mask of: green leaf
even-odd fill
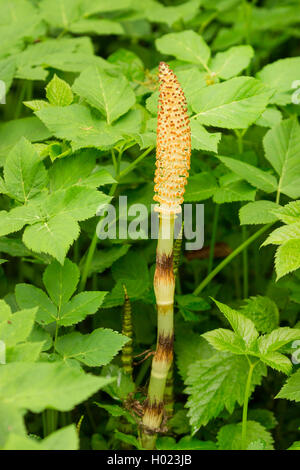
[[[276,178],[272,175],[254,166],[240,160],[227,157],[218,157],[227,167],[239,176],[249,182],[253,186],[266,192],[272,192],[276,191],[277,187],[277,182]]]
[[[11,314],[11,309],[9,305],[2,299],[0,299],[0,321],[8,320],[10,318]]]
[[[59,337],[57,342],[56,349],[63,357],[64,362],[70,359],[75,359],[90,367],[98,367],[108,364],[124,345],[128,341],[128,337],[121,335],[113,330],[107,329],[99,328],[94,330],[91,334],[83,335],[77,331],[64,336]]]
[[[14,434],[24,435],[26,431],[25,428],[22,415],[22,411],[17,409],[13,404],[8,405],[0,402],[0,413],[1,417],[0,424],[0,449],[2,449],[4,445],[7,440],[10,433],[16,433]]]
[[[62,411],[71,411],[73,407],[113,381],[113,379],[100,377],[85,373],[78,369],[68,367],[60,363],[10,363],[0,367],[0,401],[5,405],[9,405],[13,404],[17,409],[27,409],[37,414],[47,408],[53,408]]]
[[[274,108],[268,107],[262,114],[255,123],[255,124],[263,127],[267,127],[271,128],[280,123],[282,119],[282,115],[281,113],[278,109]]]
[[[247,351],[243,342],[239,336],[230,330],[221,328],[213,330],[207,332],[202,335],[209,343],[212,346],[219,351],[223,351],[230,352],[234,354],[247,354]]]
[[[7,362],[33,362],[37,361],[41,352],[43,348],[44,342],[29,342],[27,339],[27,342],[15,345],[15,346],[7,350],[6,359]]]
[[[246,204],[240,209],[239,214],[240,221],[241,225],[266,224],[275,222],[277,218],[272,211],[278,208],[278,204],[271,201],[265,200],[259,200]]]
[[[209,441],[201,441],[190,436],[186,436],[181,438],[177,443],[174,438],[170,437],[161,437],[157,440],[157,444],[156,446],[158,450],[217,450],[215,442]]]
[[[184,197],[185,202],[191,202],[204,200],[209,198],[214,195],[215,192],[218,187],[217,182],[215,178],[211,172],[203,172],[189,177]]]
[[[73,94],[71,88],[68,83],[61,79],[55,74],[53,78],[49,83],[46,88],[46,95],[48,100],[52,105],[59,106],[66,106],[70,105],[73,101]]]
[[[88,315],[96,313],[102,303],[107,293],[108,292],[93,291],[89,292],[82,292],[73,297],[70,301],[62,306],[59,317],[58,323],[64,326],[68,326],[72,325],[81,321]]]
[[[270,332],[279,326],[279,312],[277,306],[274,301],[267,297],[263,296],[253,296],[248,299],[244,299],[245,305],[242,306],[240,310],[242,314],[248,318],[254,323],[256,328],[259,332],[266,333]]]
[[[221,133],[210,133],[199,123],[197,119],[193,119],[190,125],[191,129],[192,147],[194,149],[214,152],[217,153],[218,151],[218,144],[221,139]]]
[[[300,369],[290,377],[275,398],[284,398],[293,401],[299,402],[300,400]]]
[[[176,336],[175,341],[175,350],[176,360],[179,372],[182,378],[184,379],[187,377],[188,371],[189,366],[194,363],[196,357],[200,357],[203,359],[209,359],[215,352],[208,342],[204,340],[204,338],[190,329],[186,327],[187,328],[181,328],[181,334]]]
[[[219,352],[207,359],[200,360],[191,365],[188,370],[188,375],[185,381],[187,387],[185,391],[189,396],[187,404],[189,410],[188,414],[194,434],[201,426],[205,426],[212,419],[218,416],[225,407],[229,413],[233,412],[235,404],[242,405],[244,400],[245,386],[247,380],[249,368],[249,364],[246,357],[223,352]],[[264,365],[259,362],[254,369],[251,387],[252,392],[256,384],[259,384],[263,375],[266,375],[266,369]]]
[[[197,120],[203,124],[226,128],[240,129],[249,127],[261,114],[267,105],[272,92],[264,86],[261,82],[250,77],[237,77],[222,83],[213,85],[199,90],[199,92],[193,96],[191,103],[193,109],[196,113]]]
[[[114,434],[115,438],[125,443],[135,447],[137,449],[143,449],[138,440],[135,436],[127,434],[125,434],[117,430],[116,429]]]
[[[30,203],[26,206],[17,207],[13,209],[9,212],[4,211],[0,211],[0,236],[6,235],[20,230],[22,229],[24,225],[34,223],[40,219],[39,211],[37,209],[36,205]]]
[[[292,224],[298,222],[300,222],[300,201],[293,201],[283,206],[285,207],[281,207],[274,211],[274,213],[278,219],[287,224]]]
[[[124,30],[121,24],[107,19],[81,19],[71,24],[70,29],[73,33],[78,34],[106,35],[120,34],[124,34]]]
[[[258,78],[266,84],[276,90],[275,95],[271,98],[271,102],[280,105],[285,105],[292,102],[291,95],[294,90],[292,90],[292,85],[295,80],[299,80],[300,57],[289,57],[277,61],[267,65],[257,74]]]
[[[10,433],[6,443],[3,449],[6,450],[38,450],[42,451],[47,450],[77,450],[79,447],[79,441],[76,426],[73,424],[58,430],[48,436],[44,440],[39,440],[33,439],[24,435],[14,434],[16,433]]]
[[[224,315],[232,327],[235,333],[243,339],[247,348],[251,348],[256,341],[258,337],[258,333],[253,322],[241,314],[222,303],[215,300],[214,301],[220,310]]]
[[[99,110],[106,118],[107,124],[111,124],[128,111],[135,104],[135,96],[127,80],[124,76],[113,77],[104,71],[95,67],[91,67],[84,70],[81,74],[75,81],[73,87],[73,91],[90,104]]]
[[[17,284],[15,291],[17,302],[20,308],[37,308],[36,321],[41,324],[44,325],[51,323],[57,319],[57,310],[55,306],[51,301],[44,291],[32,285],[28,284]]]
[[[262,361],[267,365],[274,369],[287,375],[289,375],[292,369],[292,363],[287,357],[280,353],[276,352],[268,352],[263,354],[259,356],[261,361]]]
[[[62,28],[68,30],[70,24],[79,17],[81,10],[80,5],[81,7],[82,1],[80,0],[53,0],[55,1],[47,0],[42,0],[39,4],[39,8],[44,19],[52,26],[58,28]]]
[[[43,275],[43,281],[47,291],[50,297],[54,303],[60,310],[62,305],[66,304],[74,293],[76,289],[79,279],[80,274],[79,269],[75,263],[68,259],[66,259],[63,265],[54,260],[46,269]]]
[[[161,53],[174,56],[178,59],[205,67],[210,57],[210,50],[203,38],[195,32],[190,30],[187,30],[182,32],[167,34],[156,40],[156,47]]]
[[[218,446],[220,450],[242,450],[242,422],[237,424],[229,424],[222,427],[219,432],[217,437],[218,441]],[[263,442],[264,446],[263,449],[268,450],[273,450],[273,439],[271,434],[260,424],[254,421],[248,421],[247,423],[246,446],[249,451],[249,446],[258,440]]]
[[[55,258],[63,265],[67,252],[71,245],[77,238],[80,231],[78,223],[73,218],[66,214],[60,214],[51,218],[45,222],[39,222],[26,228],[23,235],[23,241],[28,248],[38,253],[46,253],[51,255]]]
[[[11,151],[8,156],[4,168],[4,172],[5,186],[8,193],[15,199],[21,202],[26,202],[31,198],[38,194],[47,184],[47,174],[43,164],[40,159],[33,145],[29,141],[24,138],[22,138]]]
[[[300,339],[300,329],[294,328],[294,329],[287,327],[282,327],[274,330],[270,333],[259,338],[258,342],[259,350],[262,354],[275,351],[279,349],[294,340]]]
[[[96,272],[99,274],[101,273],[110,267],[120,258],[127,254],[127,253],[131,245],[123,245],[119,246],[113,247],[107,250],[102,249],[97,251],[93,257],[90,268],[89,275]]]
[[[238,201],[245,201],[254,200],[255,198],[256,191],[251,185],[244,181],[234,181],[228,183],[226,180],[221,182],[221,187],[217,188],[214,192],[213,198],[214,202],[220,204],[233,202]]]
[[[221,52],[216,55],[212,60],[210,65],[210,69],[218,76],[223,79],[228,79],[233,77],[237,75],[248,66],[254,54],[254,51],[252,47],[247,45],[243,46],[236,46],[229,49],[225,52]]]
[[[273,231],[268,237],[263,244],[263,246],[266,245],[270,244],[281,245],[291,240],[296,239],[300,239],[300,220],[298,223],[294,223],[289,225],[285,225],[278,228]]]
[[[1,340],[5,342],[6,347],[16,346],[16,344],[26,340],[32,330],[37,310],[36,308],[32,309],[26,309],[10,315],[8,318],[0,323],[0,336]]]
[[[290,272],[294,271],[300,267],[300,239],[291,239],[282,244],[276,251],[275,261],[275,265],[277,276],[277,280]]]
[[[278,174],[280,178],[278,186],[278,191],[287,195],[292,198],[300,197],[300,128],[296,118],[292,117],[281,122],[276,126],[268,131],[263,140],[263,143],[266,157],[272,165]]]

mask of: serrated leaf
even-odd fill
[[[293,401],[299,402],[300,400],[300,369],[290,377],[275,398],[284,398]]]
[[[93,291],[89,292],[82,292],[73,297],[68,303],[63,304],[62,309],[61,307],[58,323],[64,326],[68,326],[72,325],[81,321],[88,315],[96,313],[102,303],[107,293],[108,292]]]
[[[156,40],[156,46],[158,50],[164,54],[172,55],[181,60],[204,66],[206,65],[210,57],[210,49],[202,37],[195,32],[190,30],[187,30],[182,32],[167,34]]]
[[[68,250],[73,242],[77,239],[80,231],[78,223],[73,218],[67,214],[60,214],[55,216],[44,222],[39,222],[26,228],[23,235],[23,241],[28,248],[38,253],[46,253],[51,255],[55,258],[63,265]]]
[[[0,336],[1,340],[5,342],[6,347],[11,347],[16,345],[16,344],[26,340],[32,330],[37,310],[38,309],[34,308],[20,311],[10,315],[8,318],[0,323]]]
[[[235,333],[243,339],[247,348],[251,348],[256,341],[258,337],[258,333],[253,322],[241,314],[222,303],[215,300],[214,301],[220,310],[224,315],[232,327]]]
[[[266,109],[254,124],[264,127],[272,128],[276,125],[280,123],[282,119],[282,115],[280,111],[278,109],[270,107],[267,107]]]
[[[287,375],[289,375],[292,369],[292,363],[287,357],[280,353],[276,352],[268,352],[263,354],[259,356],[261,361],[262,361],[267,365],[274,369]]]
[[[236,403],[241,405],[244,399],[245,385],[247,380],[249,368],[249,364],[245,356],[234,355],[230,353],[218,352],[210,358],[198,361],[191,365],[188,370],[188,375],[184,383],[187,385],[186,392],[189,396],[187,404],[189,410],[188,414],[192,428],[194,433],[202,426],[206,425],[210,420],[218,416],[225,407],[231,414]],[[262,376],[266,374],[266,367],[261,363],[256,365],[253,372],[251,390],[261,381]]]
[[[73,93],[68,83],[61,79],[55,74],[53,78],[49,83],[46,88],[46,95],[48,100],[52,105],[59,106],[66,106],[70,105],[73,101]]]
[[[281,122],[273,128],[268,131],[263,140],[263,143],[266,157],[272,165],[280,177],[278,187],[278,191],[287,195],[292,198],[296,198],[300,196],[300,127],[296,118],[292,117]]]
[[[51,301],[44,291],[32,285],[28,284],[17,284],[15,291],[17,302],[20,308],[37,308],[36,319],[37,322],[43,325],[49,324],[57,319],[57,310],[55,306]]]
[[[270,333],[259,338],[258,342],[259,350],[262,354],[275,351],[279,349],[294,340],[300,339],[300,329],[294,328],[294,329],[287,327],[282,327],[274,330]]]
[[[47,185],[47,173],[33,145],[29,141],[24,138],[22,138],[11,151],[8,156],[5,163],[4,170],[5,187],[9,195],[20,202],[26,202],[40,192]]]
[[[128,337],[121,335],[113,330],[107,329],[99,328],[94,330],[91,334],[83,335],[77,331],[58,338],[56,346],[56,350],[62,355],[64,361],[71,359],[75,359],[90,367],[98,367],[108,364],[124,345],[128,341]]]
[[[127,80],[124,76],[113,77],[101,69],[95,67],[91,67],[84,70],[81,74],[75,81],[73,85],[74,92],[87,101],[91,105],[98,109],[106,118],[107,124],[111,124],[128,111],[132,107],[135,102],[135,96]]]
[[[263,246],[266,245],[270,244],[281,245],[291,240],[298,239],[300,239],[300,220],[298,223],[294,223],[289,225],[285,225],[276,229],[272,232],[270,234],[263,244]]]
[[[199,123],[197,119],[193,119],[190,124],[191,130],[192,147],[193,149],[209,151],[217,153],[218,149],[218,144],[221,138],[221,133],[209,133],[202,124]]]
[[[300,239],[291,239],[282,244],[276,251],[275,261],[275,265],[277,276],[277,280],[290,272],[294,271],[300,267]]]
[[[242,422],[237,424],[229,424],[222,427],[219,432],[217,437],[218,441],[218,446],[220,450],[243,450],[242,445]],[[246,447],[249,451],[249,446],[255,442],[259,439],[263,442],[265,450],[273,450],[273,439],[271,434],[260,424],[254,421],[247,421]]]
[[[261,114],[267,105],[272,92],[265,87],[261,82],[250,77],[237,77],[222,83],[213,85],[206,88],[200,89],[198,93],[194,95],[191,103],[192,107],[196,114],[193,118],[197,117],[198,121],[203,124],[226,128],[237,129],[248,128]]]
[[[240,221],[241,225],[264,224],[272,223],[277,220],[276,216],[272,212],[273,210],[279,208],[278,204],[271,201],[263,200],[259,200],[246,204],[240,209],[239,213]]]
[[[252,201],[255,199],[256,191],[251,185],[244,181],[236,181],[226,184],[222,184],[222,186],[218,188],[214,191],[213,199],[217,204],[229,203],[237,201]]]
[[[277,306],[275,302],[269,298],[264,296],[254,296],[244,300],[245,304],[240,309],[241,313],[252,321],[255,325],[256,329],[260,332],[265,333],[269,333],[277,327],[279,326],[279,312]]]
[[[85,373],[78,369],[68,367],[60,363],[10,363],[0,367],[0,400],[6,405],[14,404],[17,409],[27,409],[33,412],[38,413],[47,408],[53,408],[62,411],[69,411],[76,405],[114,380],[110,378],[98,377]]]
[[[210,68],[216,75],[223,79],[228,79],[233,77],[237,75],[248,66],[254,54],[254,51],[252,47],[247,45],[243,46],[236,46],[229,49],[225,52],[221,52],[217,54],[211,61]]]
[[[67,303],[75,291],[78,283],[80,274],[79,269],[75,263],[68,259],[66,259],[63,265],[54,260],[46,269],[43,275],[43,281],[47,291],[54,304],[58,306],[59,310],[66,303]]]
[[[292,201],[284,206],[279,208],[274,211],[274,213],[278,219],[287,224],[292,224],[298,222],[300,222],[300,201]]]
[[[245,345],[239,336],[230,330],[219,328],[205,333],[202,335],[209,343],[212,346],[219,351],[223,351],[230,352],[234,354],[247,354],[247,350],[245,349]]]
[[[25,206],[16,207],[9,212],[4,211],[0,211],[0,236],[6,235],[20,230],[27,224],[32,224],[39,220],[40,216],[38,208],[30,203]]]
[[[235,159],[227,157],[218,157],[227,167],[239,176],[250,183],[253,186],[266,192],[274,192],[277,188],[277,182],[276,178],[272,175],[254,166],[240,160]]]
[[[211,172],[203,172],[189,177],[188,182],[186,189],[184,198],[185,202],[201,201],[210,198],[215,192],[218,187],[217,182],[215,178]]]

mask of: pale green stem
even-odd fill
[[[249,403],[251,384],[252,377],[254,368],[257,363],[253,363],[249,362],[249,370],[246,385],[244,399],[243,407],[242,424],[242,450],[246,450],[247,426],[248,404]]]

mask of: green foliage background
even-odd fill
[[[300,8],[298,0],[190,0],[186,1],[126,0],[0,0],[0,79],[5,83],[6,93],[1,87],[0,124],[0,337],[7,347],[0,365],[0,449],[111,449],[140,448],[138,433],[141,406],[146,393],[151,357],[134,367],[133,381],[122,369],[119,352],[129,339],[121,334],[125,284],[132,306],[134,356],[155,347],[155,300],[152,286],[155,258],[155,240],[97,240],[98,208],[111,201],[117,206],[118,195],[128,195],[128,204],[141,203],[151,206],[153,195],[159,62],[164,59],[176,73],[186,95],[192,131],[192,167],[184,201],[205,203],[205,251],[182,256],[177,279],[175,323],[174,414],[167,424],[168,431],[157,440],[157,449],[299,449],[300,402],[300,374],[296,350],[300,336],[299,312],[300,294],[300,126],[300,59],[299,38]],[[252,396],[245,422],[247,391]]]

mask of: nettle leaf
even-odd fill
[[[242,422],[237,424],[229,424],[222,427],[218,433],[217,439],[218,445],[219,450],[242,450]],[[251,444],[253,449],[253,443],[257,443],[257,440],[262,443],[259,447],[262,450],[273,450],[273,440],[272,435],[259,423],[251,420],[247,422],[246,445],[248,451]],[[255,446],[257,449],[257,444]]]
[[[278,186],[278,191],[283,193],[292,198],[296,198],[300,196],[300,129],[297,118],[293,117],[284,121],[268,131],[263,140],[263,143],[266,157],[272,165],[278,174],[280,178]]]
[[[284,398],[293,401],[300,402],[300,368],[299,370],[290,377],[289,377],[287,381],[275,398]]]
[[[76,289],[79,279],[80,274],[79,269],[76,264],[66,258],[63,265],[54,260],[46,269],[43,275],[43,281],[47,291],[51,299],[58,308],[61,309],[62,305],[66,304],[74,293]]]
[[[253,296],[248,299],[244,299],[245,304],[240,309],[241,313],[248,318],[254,323],[256,328],[259,332],[266,333],[270,332],[279,326],[279,313],[278,308],[275,302],[269,298],[264,296]]]
[[[96,67],[91,67],[84,70],[81,74],[75,81],[73,85],[73,91],[81,97],[85,99],[88,103],[98,109],[106,118],[107,124],[111,124],[130,109],[135,104],[135,95],[126,78],[122,75],[115,77]]]
[[[53,78],[49,83],[46,88],[46,95],[48,100],[50,104],[57,106],[66,106],[70,105],[73,101],[73,93],[68,83],[61,79],[55,74]]]
[[[211,61],[210,65],[210,69],[218,76],[223,79],[228,79],[233,77],[237,75],[248,66],[254,54],[254,51],[252,47],[247,45],[243,46],[236,46],[229,49],[225,52],[221,52],[217,54]]]
[[[187,403],[189,410],[188,414],[194,434],[201,426],[205,426],[212,419],[218,416],[225,407],[232,414],[236,403],[242,405],[244,399],[245,387],[247,380],[249,368],[249,364],[246,357],[224,352],[219,352],[204,360],[197,361],[189,367],[187,377],[184,383],[187,385],[186,392],[189,396]],[[258,363],[254,369],[251,385],[251,391],[253,391],[256,385],[260,383],[263,376],[266,375],[266,368],[262,363]]]
[[[227,182],[225,178],[222,182],[220,180],[221,186],[214,191],[213,196],[213,200],[218,204],[228,203],[238,201],[254,201],[256,193],[256,189],[251,186],[251,185],[244,181],[239,181]]]
[[[56,350],[62,355],[64,361],[71,359],[75,359],[90,367],[98,367],[108,364],[124,345],[128,341],[128,337],[122,335],[110,329],[99,328],[94,330],[91,334],[83,335],[77,331],[58,338],[56,346]]]
[[[222,83],[213,85],[199,90],[199,92],[193,96],[191,103],[192,108],[196,112],[197,120],[203,124],[226,128],[240,129],[249,127],[259,117],[266,107],[272,92],[259,81],[250,77],[237,77]]]
[[[80,230],[78,223],[70,216],[66,214],[60,214],[51,218],[46,222],[40,222],[26,228],[23,235],[23,240],[28,248],[38,253],[46,253],[51,255],[55,258],[62,264],[71,245],[79,236]]]
[[[205,128],[205,127],[200,124],[197,119],[193,119],[190,124],[191,130],[192,148],[199,150],[211,151],[217,153],[218,151],[218,144],[221,139],[221,133],[209,133]]]
[[[7,347],[15,346],[16,344],[26,340],[30,333],[33,327],[37,309],[36,308],[32,309],[28,309],[17,312],[8,316],[5,320],[0,322],[0,337],[2,341],[4,341]]]
[[[167,34],[156,40],[156,47],[161,53],[174,56],[178,59],[196,64],[205,67],[210,57],[210,49],[202,37],[195,32],[190,30],[180,32]]]
[[[16,409],[27,409],[35,413],[39,413],[47,408],[53,408],[62,411],[71,411],[73,407],[113,381],[115,379],[100,377],[85,373],[78,369],[71,368],[61,363],[18,363],[3,364],[0,369],[0,401],[5,405],[14,405]]]
[[[57,309],[46,294],[45,292],[38,288],[29,284],[17,284],[16,286],[15,293],[17,302],[20,308],[33,308],[37,307],[36,321],[42,325],[45,325],[51,323],[57,319]]]
[[[299,80],[300,57],[291,57],[282,59],[267,65],[257,74],[258,78],[269,86],[275,89],[276,91],[275,95],[271,98],[271,102],[280,105],[285,105],[292,102],[291,95],[294,90],[292,89],[292,85],[295,80]]]
[[[4,168],[4,178],[6,191],[10,196],[19,201],[25,203],[39,193],[47,185],[47,173],[33,145],[29,141],[24,138],[22,138],[10,152],[6,160]]]
[[[79,442],[78,433],[75,425],[73,424],[58,430],[52,433],[44,439],[40,440],[34,439],[22,434],[10,433],[3,449],[4,450],[38,450],[42,451],[47,450],[77,450],[79,447]]]
[[[82,292],[75,296],[67,303],[63,305],[60,311],[58,321],[59,324],[65,326],[69,326],[77,323],[81,321],[88,315],[96,313],[103,302],[104,298],[107,294],[107,292],[93,291],[89,292]]]
[[[277,280],[290,272],[294,271],[300,267],[300,239],[292,239],[285,242],[277,249],[275,257],[275,265],[277,276]]]
[[[241,225],[266,224],[276,222],[277,218],[273,213],[274,208],[275,210],[280,206],[272,201],[262,200],[247,203],[240,209],[239,214],[240,221]]]
[[[224,315],[232,327],[234,331],[238,336],[244,340],[245,344],[248,349],[252,347],[255,343],[258,337],[258,333],[253,322],[247,318],[243,315],[232,309],[226,305],[214,300],[214,301],[220,310]]]
[[[223,157],[219,156],[218,158],[231,170],[236,174],[250,183],[251,185],[268,193],[276,191],[277,187],[277,182],[276,178],[272,175],[254,166],[240,160],[227,157]]]
[[[185,196],[185,202],[189,202],[205,200],[213,196],[218,187],[216,179],[211,172],[203,172],[189,177],[188,182],[186,189]]]

